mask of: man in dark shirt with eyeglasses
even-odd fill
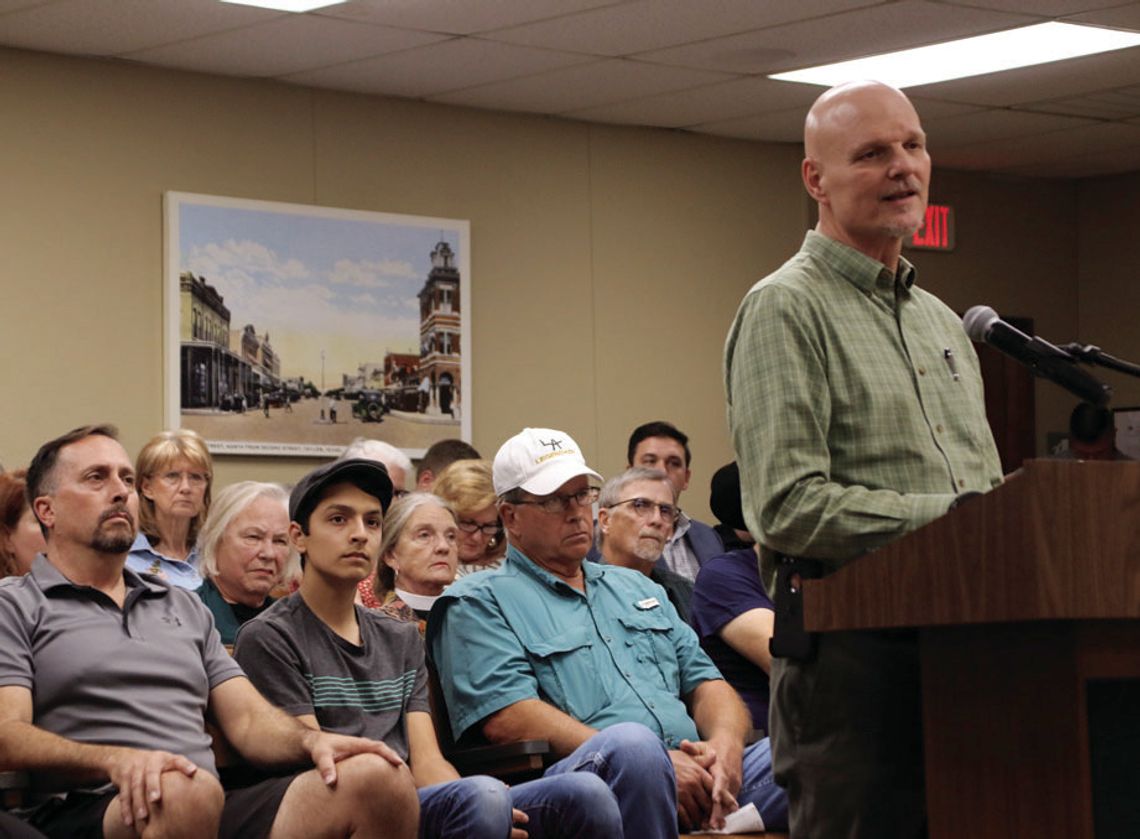
[[[628,568],[643,574],[662,587],[683,621],[689,622],[693,582],[665,567],[658,561],[681,513],[677,503],[677,493],[666,473],[658,469],[634,467],[608,480],[602,488],[599,498],[598,523],[601,558],[606,564]]]

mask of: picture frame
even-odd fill
[[[471,439],[470,223],[464,220],[324,207],[171,191],[164,194],[165,283],[164,328],[166,426],[193,428],[203,436],[214,454],[333,457],[359,436],[388,441],[416,459],[435,441],[450,438]]]

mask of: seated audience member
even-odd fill
[[[695,634],[662,599],[662,589],[641,573],[583,560],[592,543],[591,505],[599,496],[589,479],[601,477],[588,467],[574,440],[561,431],[527,428],[503,444],[493,462],[494,481],[509,545],[505,564],[498,572],[470,575],[449,586],[434,607],[426,631],[455,734],[460,738],[477,728],[494,743],[546,738],[560,760],[546,770],[546,777],[583,772],[598,774],[617,795],[626,837],[676,837],[678,827],[718,826],[739,803],[753,803],[770,829],[786,827],[786,794],[773,783],[768,741],[743,746],[751,726],[747,710],[701,649]]]
[[[393,497],[398,498],[407,493],[407,482],[412,473],[413,465],[409,457],[398,448],[386,442],[358,436],[347,446],[338,459],[354,459],[363,458],[382,463],[386,468],[393,485]]]
[[[265,702],[222,646],[207,610],[194,594],[125,568],[139,507],[132,462],[109,426],[87,426],[44,444],[32,461],[27,478],[32,507],[46,531],[46,550],[25,577],[0,580],[0,750],[5,768],[29,772],[31,806],[23,815],[50,837],[101,836],[116,839],[138,836],[204,837],[299,836],[415,836],[416,796],[399,792],[411,777],[406,764],[384,743],[314,731]],[[257,766],[286,768],[314,764],[316,768],[222,793],[205,725],[207,709],[213,722],[242,757]]]
[[[0,577],[27,574],[36,556],[45,550],[45,544],[40,525],[27,501],[25,476],[26,470],[17,470],[10,473],[0,473]]]
[[[432,606],[445,587],[455,580],[457,560],[457,527],[454,515],[443,500],[431,493],[414,492],[393,503],[385,516],[377,571],[366,580],[372,584],[372,590],[366,590],[362,582],[359,589],[364,606],[379,608],[400,619],[420,621],[421,631]]]
[[[688,486],[691,476],[691,454],[687,436],[670,423],[663,421],[653,421],[637,427],[630,436],[627,448],[627,467],[637,466],[664,471],[675,488],[677,500]],[[724,550],[722,543],[711,527],[682,513],[676,523],[658,562],[659,566],[692,581],[703,563]],[[587,558],[597,561],[601,551],[596,547]]]
[[[290,497],[291,541],[304,558],[305,570],[300,589],[240,629],[235,656],[258,688],[274,703],[310,728],[381,739],[410,764],[412,777],[399,780],[420,802],[419,836],[464,839],[501,839],[511,833],[512,824],[526,824],[531,836],[615,836],[620,828],[616,804],[603,784],[565,784],[542,780],[507,789],[499,780],[481,776],[462,779],[440,753],[431,719],[423,644],[414,625],[354,605],[356,582],[375,571],[383,537],[384,508],[390,503],[392,487],[383,466],[368,459],[342,460],[314,470],[297,484]],[[411,530],[412,536],[450,551],[454,567],[454,522],[437,497],[416,493],[400,502],[410,521],[417,512],[442,513],[445,518],[429,531]]]
[[[1096,406],[1087,402],[1079,402],[1070,415],[1070,428],[1067,451],[1061,453],[1058,457],[1062,459],[1101,460],[1129,460],[1133,459],[1116,447],[1116,433],[1114,413],[1111,409]]]
[[[494,570],[501,566],[505,545],[493,487],[491,464],[484,460],[461,460],[453,463],[441,472],[431,491],[443,499],[455,513],[459,530],[458,545],[459,563],[456,576],[461,577],[477,571]]]
[[[690,621],[700,638],[702,646],[729,683],[737,690],[751,713],[754,736],[763,736],[768,727],[770,654],[769,646],[774,624],[774,607],[760,580],[758,550],[745,523],[742,508],[739,470],[734,462],[716,471],[712,481],[711,508],[723,524],[733,529],[740,540],[752,542],[752,547],[738,549],[710,559],[701,569],[694,588]]]
[[[289,541],[288,495],[278,484],[245,481],[228,486],[219,493],[197,541],[204,581],[197,593],[212,613],[223,644],[232,645],[239,627],[275,602],[270,593],[286,575],[292,552]]]
[[[438,475],[448,466],[457,460],[480,459],[480,455],[474,447],[460,439],[444,439],[435,443],[427,449],[416,470],[416,491],[430,492]]]
[[[205,442],[190,428],[161,432],[145,444],[137,459],[139,510],[139,532],[127,562],[129,568],[138,573],[154,574],[179,587],[195,591],[202,583],[195,546],[197,533],[206,517],[211,502],[212,461]]]
[[[688,622],[693,585],[691,581],[655,564],[681,512],[675,502],[675,490],[665,473],[660,470],[634,467],[608,480],[600,490],[598,515],[599,537],[602,559],[606,564],[624,567],[644,574],[663,588],[682,621]]]

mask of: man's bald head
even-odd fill
[[[880,82],[869,80],[862,80],[844,83],[828,89],[817,98],[808,113],[805,121],[804,138],[805,153],[809,157],[815,157],[821,152],[820,146],[840,136],[866,115],[867,111],[893,100],[909,109],[917,121],[918,117],[908,98],[898,89]]]
[[[930,160],[926,150],[925,137],[917,112],[904,94],[894,87],[872,80],[842,84],[823,93],[812,106],[805,121],[803,175],[805,188],[820,207],[818,231],[892,267],[897,264],[902,239],[918,229],[924,219],[930,175]]]

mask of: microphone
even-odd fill
[[[1034,375],[1045,378],[1064,388],[1084,401],[1100,406],[1107,404],[1111,395],[1111,388],[1076,366],[1077,358],[1039,337],[1029,336],[1002,320],[992,308],[980,304],[969,309],[963,317],[963,325],[968,336],[974,341],[987,343],[1030,368]]]

